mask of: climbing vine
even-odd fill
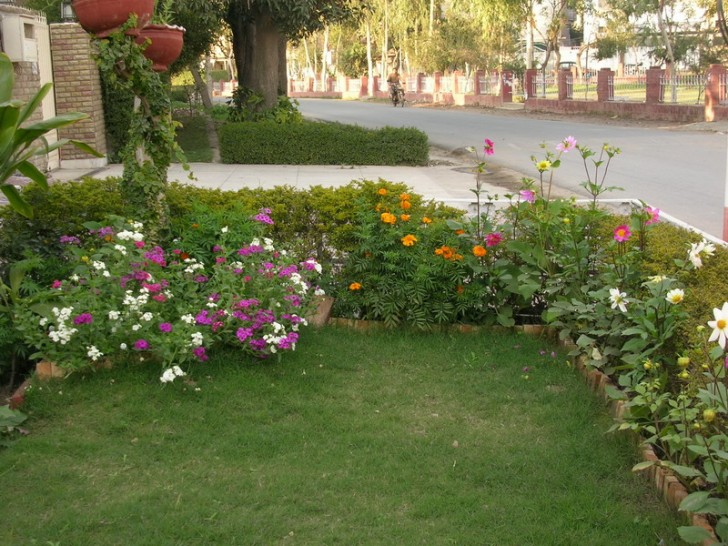
[[[135,15],[126,24],[107,38],[94,40],[97,45],[96,60],[99,68],[112,86],[131,93],[135,96],[135,106],[128,130],[128,140],[120,154],[124,167],[122,182],[120,186],[123,198],[137,210],[138,219],[144,222],[149,231],[158,234],[167,230],[168,212],[165,197],[167,182],[167,172],[173,157],[187,167],[183,152],[175,140],[176,128],[179,124],[173,120],[171,113],[171,103],[166,86],[157,72],[152,70],[152,63],[143,54],[144,45],[137,44],[134,37],[125,34],[125,30],[135,26]]]

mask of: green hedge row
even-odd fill
[[[375,131],[350,125],[306,121],[298,124],[279,124],[272,122],[247,122],[226,124],[219,130],[219,137],[221,158],[224,163],[243,164],[382,165],[426,165],[429,158],[429,148],[426,134],[414,128],[400,128],[386,127]]]

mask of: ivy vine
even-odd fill
[[[94,39],[97,45],[95,57],[99,68],[112,86],[131,93],[136,97],[134,111],[131,117],[127,142],[120,154],[124,167],[121,185],[122,198],[136,210],[139,220],[144,222],[148,232],[160,234],[168,230],[168,210],[165,198],[167,183],[167,171],[174,157],[188,169],[185,156],[175,139],[177,123],[172,117],[170,98],[165,84],[158,73],[152,70],[152,62],[143,55],[144,44],[137,44],[134,36],[128,36],[125,31],[136,26],[135,15],[116,32],[103,39]]]

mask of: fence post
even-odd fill
[[[473,91],[476,96],[480,95],[482,92],[480,83],[482,78],[484,77],[484,70],[477,70],[474,75]]]
[[[602,68],[597,75],[597,102],[605,102],[613,100],[614,96],[613,89],[613,83],[614,71],[607,68]]]
[[[724,97],[721,97],[721,83],[725,82],[726,70],[724,66],[719,64],[711,64],[708,71],[705,92],[705,109],[704,118],[706,122],[713,122],[715,118],[715,114],[714,107],[718,105]]]
[[[532,68],[526,70],[525,77],[525,87],[524,91],[526,100],[527,99],[536,97],[536,81],[538,69]]]
[[[458,93],[460,93],[459,85],[460,81],[461,71],[457,70],[455,70],[452,74],[451,79],[452,77],[451,84],[451,89],[453,94]]]
[[[415,93],[419,94],[423,92],[423,79],[425,78],[425,74],[423,73],[417,73],[416,78],[416,88]]]
[[[508,70],[501,73],[501,79],[502,83],[501,88],[501,99],[503,103],[509,103],[513,102],[513,80],[514,76],[513,71]],[[535,86],[535,79],[534,84]]]
[[[433,87],[433,95],[440,93],[441,81],[442,76],[442,72],[436,71],[433,75],[434,82]]]
[[[568,91],[568,77],[571,73],[568,68],[563,68],[558,71],[557,88],[558,86],[558,100],[561,101],[572,98]]]
[[[662,102],[663,97],[661,79],[665,71],[658,67],[652,67],[646,70],[646,104],[653,104]]]

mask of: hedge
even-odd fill
[[[304,121],[296,124],[279,124],[272,122],[246,122],[225,124],[219,131],[219,137],[221,158],[224,163],[251,164],[375,165],[426,165],[429,158],[429,146],[426,134],[414,128],[400,128],[386,127],[375,131],[356,126],[342,124]]]

